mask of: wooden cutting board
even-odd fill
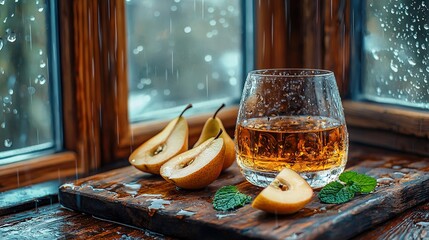
[[[409,208],[429,199],[429,160],[420,158],[414,159],[404,157],[378,156],[360,159],[358,164],[349,169],[370,175],[378,179],[378,186],[372,194],[360,195],[350,202],[338,205],[320,203],[315,193],[312,202],[296,214],[284,216],[269,214],[254,209],[249,205],[230,212],[221,212],[214,210],[211,203],[216,190],[225,185],[236,185],[242,192],[254,197],[262,190],[246,182],[235,165],[222,174],[220,178],[203,190],[193,191],[180,190],[160,177],[140,172],[131,166],[92,176],[62,185],[59,190],[60,202],[64,207],[90,214],[96,217],[147,229],[167,235],[183,238],[194,239],[330,239],[344,239],[352,237],[365,230],[388,219]]]

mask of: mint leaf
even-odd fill
[[[344,203],[350,201],[354,197],[356,193],[369,193],[375,189],[377,183],[375,178],[366,175],[351,171],[341,173],[338,179],[342,182],[335,181],[328,184],[319,192],[318,196],[321,201],[325,203],[336,203],[334,204]]]
[[[341,173],[339,177],[339,180],[347,184],[350,182],[352,182],[354,178],[355,178],[358,173],[353,171],[347,171],[342,173]]]
[[[360,193],[369,193],[374,190],[377,184],[377,182],[375,178],[362,174],[357,174],[355,178],[354,177],[353,182],[359,186],[361,190],[360,189]]]
[[[354,197],[355,193],[355,187],[351,189],[348,187],[336,181],[335,181],[328,184],[319,192],[318,196],[321,201],[325,203],[331,203],[335,204],[344,203],[349,201]]]
[[[375,189],[377,182],[375,178],[366,175],[351,171],[346,171],[348,172],[344,172],[339,176],[339,180],[340,180],[348,185],[350,185],[354,184],[358,185],[360,189],[359,193],[369,193]]]
[[[246,204],[251,202],[252,198],[251,197],[240,192],[238,190],[236,186],[225,186],[221,188],[215,193],[213,204],[214,208],[219,211],[225,211],[232,210],[245,205]]]

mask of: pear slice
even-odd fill
[[[188,125],[186,119],[181,115],[188,109],[193,106],[189,103],[178,117],[169,122],[167,126],[159,133],[141,145],[134,151],[132,153],[129,158],[129,162],[138,169],[144,172],[155,174],[159,174],[161,166],[170,159],[178,154],[188,150]]]
[[[228,168],[234,163],[236,155],[235,154],[235,147],[234,142],[230,136],[229,136],[224,127],[221,120],[216,116],[219,111],[226,105],[222,104],[217,110],[212,117],[207,120],[203,128],[200,136],[196,143],[194,144],[194,148],[198,146],[208,139],[214,137],[218,134],[219,130],[222,130],[220,137],[224,139],[225,149],[225,155],[224,164],[222,170],[226,170]]]
[[[313,194],[313,190],[306,181],[299,174],[292,170],[285,168],[277,175],[271,184],[264,189],[262,191],[254,200],[251,207],[268,212],[278,214],[291,214],[296,212],[303,208],[305,205],[311,201]]]
[[[177,186],[186,189],[199,189],[208,185],[218,178],[221,172],[223,164],[225,151],[224,140],[218,136],[223,132],[220,130],[219,135],[215,137],[210,138],[197,147],[189,150],[176,156],[164,164],[161,168],[160,172],[162,177],[168,181],[173,183]]]

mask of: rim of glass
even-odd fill
[[[288,77],[292,78],[297,77],[303,78],[301,77],[316,77],[333,76],[334,74],[332,71],[323,69],[300,68],[275,68],[269,69],[261,69],[253,70],[248,73],[250,75],[262,76],[281,77]],[[285,75],[273,74],[271,73],[275,71],[284,72],[297,72],[301,71],[307,72],[303,74],[291,75]],[[313,71],[314,73],[309,73]]]

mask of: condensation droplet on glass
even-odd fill
[[[424,24],[424,28],[425,30],[429,30],[429,24]]]
[[[11,95],[13,95],[14,91],[13,89],[9,89],[8,93]]]
[[[35,88],[31,86],[32,87],[28,87],[28,91],[30,95],[33,95],[36,91],[36,89]]]
[[[170,96],[171,91],[169,89],[165,89],[164,91],[164,95],[168,96],[169,94]]]
[[[190,33],[192,30],[190,26],[186,26],[184,29],[185,34],[186,33]]]
[[[17,114],[18,112],[18,110],[16,109],[14,109],[12,110],[13,114]]]
[[[39,55],[43,55],[43,50],[41,49],[39,49]]]
[[[5,4],[5,0],[0,0],[0,4],[3,5]]]
[[[35,17],[34,16],[30,16],[29,19],[31,21],[35,21]]]
[[[42,61],[41,59],[40,64],[40,68],[45,68],[46,66],[46,64],[43,59]]]
[[[3,40],[4,39],[0,38],[0,51],[3,47],[4,43],[3,44]]]
[[[5,128],[6,127],[6,123],[4,122],[3,122],[0,124],[1,128]]]
[[[170,7],[170,10],[173,12],[177,11],[178,7],[177,9],[177,6],[174,5]]]
[[[43,12],[44,8],[45,7],[39,7],[38,10],[39,12]]]
[[[9,139],[5,139],[4,142],[4,146],[7,147],[11,147],[12,145],[12,141]]]

